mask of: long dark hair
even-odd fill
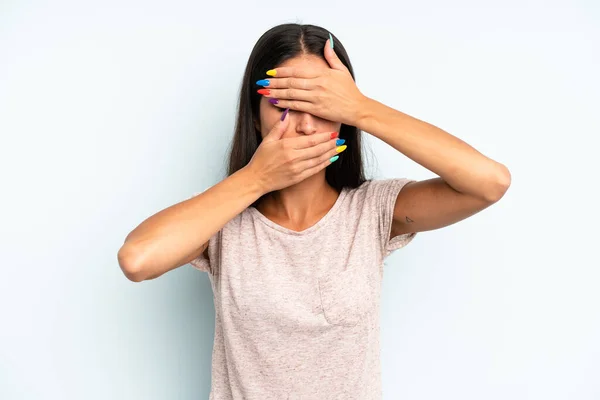
[[[248,164],[263,139],[261,134],[255,127],[254,120],[259,121],[259,105],[262,96],[256,92],[256,81],[266,77],[266,71],[276,67],[288,59],[304,54],[309,54],[318,56],[325,60],[323,52],[326,41],[329,37],[330,32],[319,26],[304,24],[289,23],[276,26],[265,32],[257,41],[249,57],[241,85],[234,136],[232,141],[228,164],[228,177]],[[326,182],[339,192],[345,187],[356,188],[366,181],[364,174],[361,147],[361,132],[357,127],[341,124],[339,138],[345,139],[348,147],[336,162],[326,167]],[[349,70],[354,80],[354,73],[346,51],[340,40],[332,34],[335,51],[338,57]],[[263,196],[253,203],[255,208]]]

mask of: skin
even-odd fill
[[[270,194],[261,202],[257,208],[263,215],[282,226],[297,231],[301,231],[315,224],[326,214],[336,201],[339,193],[325,182],[325,168],[314,175],[298,183]],[[287,118],[290,119],[288,128],[281,138],[290,138],[319,133],[339,131],[341,123],[327,120],[302,111],[290,110]],[[270,132],[276,122],[280,120],[284,109],[269,103],[268,98],[263,96],[260,103],[260,121],[257,125],[263,138]],[[279,67],[316,68],[328,68],[327,62],[315,55],[304,55],[287,60]]]
[[[289,123],[283,137],[287,138],[339,130],[341,123],[353,126],[376,137],[398,151],[398,156],[409,158],[435,174],[436,178],[406,184],[398,194],[395,204],[390,237],[405,233],[433,230],[464,220],[501,199],[510,186],[511,175],[506,166],[484,155],[460,139],[431,124],[408,115],[365,96],[358,90],[349,72],[337,57],[327,40],[324,47],[325,61],[316,56],[300,56],[274,67],[276,71],[269,84],[270,94],[263,97],[260,104],[260,120],[255,122],[263,137],[269,132],[285,108],[290,108]],[[256,190],[245,184],[249,178],[242,173],[236,173],[211,188],[207,194],[172,206],[147,219],[129,234],[118,254],[119,264],[129,279],[136,282],[155,278],[196,258],[203,250],[205,256],[209,237],[256,198]],[[258,208],[263,215],[282,226],[298,231],[306,229],[320,220],[334,204],[339,194],[326,183],[324,169],[301,182],[268,195]],[[189,238],[197,234],[199,225],[205,227],[204,244],[201,248]],[[280,100],[276,106],[268,102],[269,96]]]
[[[358,89],[349,72],[331,48],[327,39],[324,48],[324,56],[327,62],[312,60],[299,67],[290,65],[282,65],[275,68],[275,76],[269,79],[270,94],[263,96],[277,98],[280,102],[274,106],[283,109],[288,107],[298,115],[310,114],[325,121],[336,121],[354,126],[376,137],[438,176],[434,178],[406,184],[396,198],[390,238],[400,234],[433,230],[444,227],[465,219],[492,205],[503,197],[511,183],[511,174],[506,166],[484,155],[462,140],[430,123],[420,120],[363,95]],[[286,192],[291,195],[281,197],[278,203],[272,203],[268,210],[286,210],[287,221],[297,222],[316,208],[300,201],[295,203],[293,195],[304,196],[303,200],[314,200],[319,196],[292,188]],[[317,193],[326,193],[324,174],[318,174],[310,181],[319,179],[311,188]],[[304,207],[300,213],[291,207]]]

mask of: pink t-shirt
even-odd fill
[[[231,220],[210,239],[208,249],[210,263],[203,255],[191,262],[194,267],[209,274],[213,293],[216,320],[213,352],[210,400],[283,400],[287,399],[318,400],[338,399],[349,400],[378,400],[382,399],[380,358],[379,311],[383,261],[391,252],[407,245],[417,233],[403,234],[389,240],[396,197],[403,186],[411,180],[403,178],[367,181],[356,189],[344,188],[330,211],[314,225],[300,232],[285,228],[268,219],[254,207],[249,207]]]

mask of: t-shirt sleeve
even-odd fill
[[[193,267],[199,270],[204,272],[211,273],[211,268],[209,259],[205,257],[204,252],[203,252],[200,256],[192,260],[190,263]],[[209,244],[210,246],[210,241]]]
[[[405,246],[412,241],[416,234],[416,232],[401,234],[390,239],[391,230],[393,221],[394,210],[397,197],[401,190],[406,184],[415,181],[407,178],[391,178],[393,179],[375,180],[371,181],[371,196],[373,196],[370,203],[375,205],[378,218],[378,222],[380,246],[383,258],[388,257],[392,252]]]
[[[199,257],[197,257],[190,262],[190,265],[199,270],[204,272],[211,273],[211,269],[210,260],[205,256],[204,252],[202,252]],[[188,198],[190,199],[204,192],[205,191],[199,191],[201,192],[196,192],[190,197]],[[212,241],[212,237],[209,241],[209,248],[210,246],[210,242]]]

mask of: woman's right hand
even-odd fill
[[[265,136],[246,167],[251,170],[260,182],[265,193],[281,189],[297,183],[315,174],[332,163],[330,159],[338,154],[336,143],[338,132],[317,133],[293,138],[281,138],[289,123],[289,117],[277,122],[269,133]],[[341,152],[347,147],[343,146]]]

